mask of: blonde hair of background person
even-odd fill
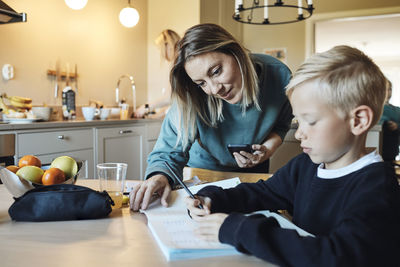
[[[383,110],[382,101],[386,96],[386,91],[380,88],[386,88],[386,79],[375,64],[371,64],[369,58],[361,55],[365,55],[361,51],[345,46],[338,46],[333,49],[329,50],[322,55],[312,57],[305,62],[296,72],[287,87],[287,95],[290,97],[293,92],[294,88],[305,82],[318,79],[320,90],[317,92],[321,98],[325,100],[327,104],[334,108],[345,117],[355,107],[361,105],[367,105],[372,109],[374,116],[371,127],[376,124],[379,120]],[[338,69],[338,65],[344,66]]]
[[[158,46],[160,50],[160,54],[162,58],[163,59],[169,62],[172,62],[175,58],[175,51],[176,45],[180,39],[180,36],[174,31],[170,29],[167,29],[162,31],[160,35],[156,38],[155,42],[157,46]]]
[[[170,29],[167,29],[162,31],[156,39],[155,44],[159,47],[160,51],[161,60],[164,60],[168,62],[172,62],[175,57],[175,50],[177,42],[180,40],[180,36],[174,31]],[[146,103],[137,108],[134,114],[135,117],[144,117],[148,111],[153,111],[160,108],[157,112],[155,117],[163,117],[168,109],[170,104],[170,98],[171,90],[169,85],[164,88],[165,92],[162,92],[162,96],[154,101],[147,104],[149,110],[146,110]]]
[[[204,27],[192,28],[190,32],[177,45],[177,55],[170,76],[172,88],[172,102],[176,102],[179,110],[177,123],[176,127],[178,132],[177,144],[181,143],[183,149],[194,140],[197,132],[196,122],[199,119],[207,125],[211,127],[215,127],[218,121],[224,120],[222,113],[223,100],[212,95],[208,95],[204,96],[204,92],[195,84],[187,74],[185,68],[186,62],[192,57],[210,52],[221,52],[235,57],[239,66],[242,78],[242,97],[241,105],[243,113],[249,105],[253,103],[259,109],[260,109],[257,97],[259,91],[257,74],[252,61],[247,50],[228,32],[215,27],[211,23],[209,27]]]

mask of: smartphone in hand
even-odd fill
[[[253,153],[254,151],[251,144],[228,144],[227,147],[231,154],[233,154],[235,152],[239,153],[240,151],[244,151],[249,153]]]

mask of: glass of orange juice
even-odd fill
[[[121,120],[126,120],[128,119],[129,111],[129,105],[127,104],[121,104],[120,117]]]
[[[128,165],[125,163],[101,163],[97,165],[97,175],[99,179],[100,191],[106,191],[110,196],[114,202],[113,209],[117,209],[122,207],[123,193],[125,185],[126,175]]]

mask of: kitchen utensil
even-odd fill
[[[61,75],[60,77],[60,63],[57,59],[56,64],[56,82],[55,87],[54,98],[57,98],[58,96],[59,83]]]
[[[77,64],[75,64],[75,92],[77,95],[78,91],[78,75],[77,68]]]

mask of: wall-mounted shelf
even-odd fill
[[[76,73],[68,73],[67,75],[67,72],[61,72],[58,74],[61,79],[66,79],[68,76],[70,79],[74,79],[80,76]],[[56,78],[57,74],[57,71],[55,70],[47,70],[47,75],[51,76],[55,76]]]

